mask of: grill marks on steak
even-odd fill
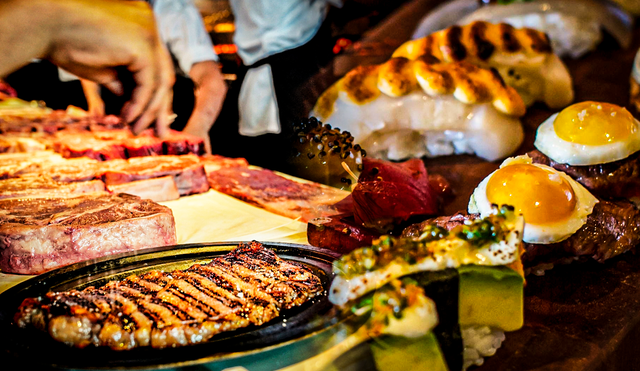
[[[618,255],[634,249],[640,242],[640,210],[632,203],[626,200],[612,201],[600,200],[596,205],[583,226],[566,240],[551,244],[540,244],[524,243],[525,252],[521,258],[526,269],[545,264],[561,263],[573,260],[593,259],[599,262],[603,262]],[[466,220],[472,220],[478,218],[477,214],[459,213],[449,217],[440,217],[410,226],[403,231],[402,235],[406,237],[418,237],[425,226],[434,223],[449,230],[458,225],[464,224]]]
[[[172,245],[176,243],[175,223],[170,209],[149,200],[143,200],[136,196],[125,194],[113,195],[105,193],[95,193],[69,198],[21,198],[0,200],[0,269],[8,273],[37,274],[66,265],[121,252],[159,246]]]
[[[528,153],[534,163],[544,164],[566,173],[584,186],[597,196],[609,199],[616,198],[625,198],[640,197],[640,151],[624,159],[613,162],[588,166],[573,166],[566,164],[558,163],[554,161],[540,151],[535,150]]]
[[[256,242],[240,246],[228,254],[203,265],[197,264],[185,270],[169,272],[152,271],[141,275],[130,276],[121,281],[111,282],[100,288],[89,287],[81,291],[74,290],[58,293],[50,293],[40,299],[26,299],[19,308],[14,319],[16,324],[22,327],[32,326],[48,332],[57,340],[80,348],[88,345],[107,346],[116,349],[129,349],[139,346],[150,346],[160,348],[193,344],[207,341],[217,333],[233,330],[253,324],[260,325],[278,316],[280,311],[303,303],[324,291],[319,278],[303,266],[281,260],[277,255]],[[242,269],[230,269],[231,260],[236,265]]]

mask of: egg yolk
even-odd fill
[[[514,206],[516,211],[524,216],[526,223],[537,224],[550,223],[568,219],[576,207],[576,197],[570,184],[558,174],[552,171],[534,166],[530,164],[515,164],[503,167],[494,173],[488,181],[486,192],[488,200],[493,204],[501,205],[505,204]]]
[[[633,134],[637,129],[635,121],[632,115],[625,109],[613,104],[587,101],[572,105],[560,112],[554,121],[554,129],[558,137],[566,141],[578,144],[587,145],[602,145],[624,140]]]

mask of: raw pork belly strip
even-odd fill
[[[338,213],[333,205],[346,197],[350,193],[331,187],[325,186],[315,183],[302,183],[281,176],[269,170],[243,167],[224,167],[213,171],[208,171],[207,176],[211,188],[280,215],[306,222],[317,217],[332,215]]]
[[[19,308],[14,320],[21,327],[33,326],[49,333],[55,339],[72,346],[83,347],[90,345],[110,347],[117,350],[128,349],[140,346],[151,346],[156,348],[173,347],[205,342],[218,333],[230,331],[253,324],[260,325],[278,316],[281,310],[302,304],[325,291],[320,279],[305,267],[282,260],[274,253],[255,241],[249,244],[242,244],[228,254],[204,265],[197,264],[185,270],[168,273],[153,271],[140,275],[132,275],[121,281],[111,282],[100,288],[89,287],[81,291],[74,290],[47,294],[44,298],[27,298]]]
[[[105,193],[95,193],[69,198],[36,198],[0,200],[0,269],[5,273],[37,274],[66,265],[116,253],[176,244],[175,224],[171,209],[148,200],[143,200],[136,196],[125,194],[113,195]]]

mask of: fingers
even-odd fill
[[[148,106],[153,96],[156,85],[157,78],[155,69],[150,66],[144,66],[138,70],[132,70],[133,75],[136,86],[133,91],[131,98],[125,105],[122,110],[122,118],[127,123],[131,122],[142,114],[146,108],[148,114]],[[153,117],[150,118],[152,121]]]
[[[119,80],[113,80],[106,83],[102,84],[104,86],[113,93],[118,96],[120,96],[124,94],[124,90],[122,84]]]
[[[158,50],[158,54],[155,60],[155,73],[153,77],[153,84],[149,84],[149,81],[144,78],[145,74],[139,74],[133,76],[138,85],[134,90],[131,100],[123,110],[123,118],[126,122],[130,122],[140,115],[132,127],[134,133],[139,133],[151,125],[155,119],[157,127],[156,131],[159,136],[163,136],[167,134],[171,119],[170,121],[172,98],[172,88],[174,81],[174,71],[170,57],[164,46],[159,45]],[[151,91],[147,85],[151,85]],[[147,100],[149,104],[145,104]]]
[[[206,154],[212,154],[211,141],[209,135],[205,135],[204,141],[205,149]]]
[[[160,109],[159,115],[156,122],[156,132],[157,136],[161,138],[165,138],[168,134],[171,123],[175,120],[176,115],[172,113],[172,97],[173,95],[171,90],[165,99]]]

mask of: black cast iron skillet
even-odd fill
[[[237,246],[237,242],[180,245],[150,249],[135,253],[127,253],[67,266],[35,277],[13,287],[0,295],[0,344],[2,351],[2,370],[21,369],[136,369],[179,368],[194,370],[207,369],[223,369],[227,367],[253,365],[252,369],[275,369],[301,361],[327,348],[339,340],[337,334],[343,332],[342,324],[346,316],[341,314],[328,302],[326,294],[299,307],[285,311],[277,318],[261,326],[253,326],[217,335],[206,343],[169,349],[156,349],[145,347],[124,351],[115,351],[105,347],[72,348],[54,340],[46,333],[35,330],[20,329],[12,321],[18,307],[25,298],[41,296],[50,291],[61,291],[102,285],[111,280],[120,280],[131,274],[139,274],[151,270],[165,270],[184,269],[196,263],[206,263],[215,257],[225,254]],[[331,251],[310,246],[281,243],[263,243],[265,247],[272,249],[281,258],[302,264],[311,269],[321,280],[327,291],[332,279],[332,263],[339,255]]]

